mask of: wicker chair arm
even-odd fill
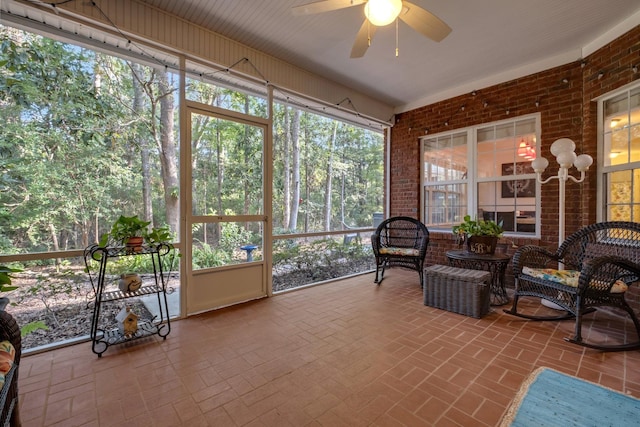
[[[430,240],[428,235],[426,236],[421,236],[416,243],[416,248],[419,249],[421,258],[424,258],[426,254],[428,246],[429,240]]]
[[[582,269],[579,277],[578,290],[578,295],[585,295],[588,290],[591,295],[593,293],[610,292],[617,280],[623,280],[627,285],[640,280],[640,264],[631,261],[625,258],[617,256],[602,256],[587,261]]]
[[[548,267],[550,263],[559,261],[557,253],[553,253],[543,247],[532,245],[526,245],[517,249],[513,257],[513,267],[514,275],[520,275],[524,266],[535,268],[544,268]]]
[[[380,245],[380,234],[376,232],[377,233],[372,234],[371,236],[371,240],[372,246],[374,253],[375,257],[379,255]]]

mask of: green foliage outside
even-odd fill
[[[4,124],[0,129],[0,249],[3,254],[81,249],[97,241],[121,215],[143,217],[142,200],[144,186],[148,187],[153,212],[152,225],[158,227],[178,223],[170,215],[166,202],[179,198],[177,182],[167,182],[167,146],[160,147],[160,129],[166,125],[159,122],[164,94],[178,95],[177,76],[101,53],[10,28],[0,26],[0,116]],[[273,166],[273,226],[293,232],[323,231],[328,178],[332,179],[330,229],[371,226],[373,213],[382,210],[382,134],[343,123],[278,102],[274,107],[274,152],[266,157]],[[193,212],[199,213],[262,214],[263,134],[258,128],[196,114],[192,116]],[[188,99],[266,118],[266,99],[219,87],[194,79],[187,79]],[[291,185],[294,150],[298,157],[299,193],[291,188],[285,195],[285,180]],[[178,105],[173,109],[173,150],[179,153]],[[294,130],[298,137],[295,151],[291,140]],[[297,221],[288,221],[287,210]]]
[[[99,241],[119,217],[137,217],[151,222],[147,239],[162,241],[178,237],[180,186],[179,177],[180,134],[187,131],[179,128],[179,77],[161,66],[143,65],[113,56],[0,25],[0,166],[0,254],[43,253],[83,249]],[[273,152],[264,153],[264,129],[203,114],[190,115],[193,215],[264,215],[265,202],[273,206],[273,234],[310,233],[354,227],[371,227],[373,213],[383,211],[383,134],[340,122],[285,102],[273,105]],[[56,326],[65,298],[77,292],[79,280],[88,280],[81,260],[52,257],[26,262],[21,267],[31,276],[23,297],[42,302],[45,320],[27,325],[25,331]],[[246,261],[246,254],[240,247],[249,243],[258,246],[253,259],[262,258],[263,234],[269,232],[262,221],[221,223],[219,227],[194,227],[193,269],[205,268]],[[327,269],[350,258],[365,261],[370,255],[368,245],[343,244],[342,237],[321,241],[293,239],[289,242],[276,241],[274,251],[275,267],[294,266],[306,269]],[[263,118],[267,117],[267,98],[217,86],[210,82],[187,78],[185,90],[192,101]],[[154,272],[150,257],[123,257],[108,265],[107,274],[115,276],[133,271],[144,274]],[[264,201],[263,171],[267,165],[273,165],[272,199]],[[177,252],[164,267],[164,271],[177,271]]]

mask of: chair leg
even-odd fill
[[[582,324],[582,315],[583,315],[581,307],[581,296],[577,296],[576,301],[576,321],[575,326],[574,337],[573,342],[574,340],[577,344],[578,343],[582,342],[581,330]]]
[[[638,336],[638,341],[630,343],[617,345],[601,345],[593,344],[583,341],[581,336],[582,318],[582,314],[585,314],[594,311],[594,309],[590,309],[583,312],[578,311],[576,318],[575,336],[572,338],[566,337],[565,341],[591,348],[606,351],[622,351],[640,349],[640,322],[632,308],[623,299],[621,306],[630,316],[636,329],[636,333]],[[580,304],[579,299],[576,304]]]
[[[374,283],[379,284],[381,283],[384,277],[384,273],[386,264],[386,260],[384,259],[379,259],[381,260],[376,259],[376,275],[374,281]]]
[[[388,265],[388,261],[386,259],[382,261],[381,266],[381,270],[380,279],[378,283],[379,283],[383,280],[385,271]]]
[[[640,343],[640,322],[637,317],[633,309],[624,301],[624,308],[629,314],[635,326],[639,341]]]
[[[504,312],[510,314],[518,316],[520,315],[517,312],[517,305],[519,298],[518,294],[516,292],[513,297],[513,301],[511,309],[503,309]]]

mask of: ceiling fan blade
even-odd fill
[[[439,42],[447,36],[451,32],[451,28],[443,21],[428,11],[407,1],[403,1],[403,5],[409,10],[402,11],[399,17],[401,19],[416,31],[433,40]]]
[[[293,15],[303,15],[321,13],[355,6],[366,3],[367,0],[322,0],[291,8]]]
[[[358,58],[363,57],[367,50],[376,31],[377,27],[374,25],[370,25],[366,18],[356,36],[352,49],[350,57],[353,58]]]

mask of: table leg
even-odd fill
[[[495,306],[499,306],[507,304],[510,301],[506,291],[504,278],[508,260],[503,262],[499,261],[471,260],[473,259],[463,260],[451,258],[449,260],[450,266],[462,268],[481,270],[489,271],[491,273],[490,294],[490,305]]]

